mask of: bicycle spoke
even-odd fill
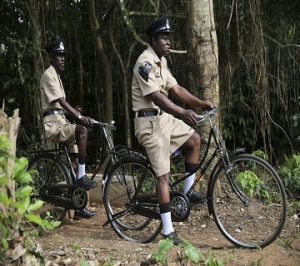
[[[135,242],[149,242],[153,240],[161,230],[161,221],[157,220],[138,214],[138,210],[139,206],[135,197],[135,193],[155,193],[156,185],[156,180],[154,174],[144,164],[137,160],[120,160],[111,170],[108,175],[104,190],[104,202],[107,215],[114,230],[119,236],[127,240]],[[139,182],[143,180],[142,184]]]
[[[35,173],[32,173],[31,176],[33,181],[32,185],[34,189],[30,197],[32,202],[41,199],[45,202],[42,207],[38,210],[33,213],[39,215],[43,218],[51,216],[55,220],[61,220],[66,216],[67,209],[46,202],[45,185],[64,184],[69,184],[70,180],[66,178],[66,170],[63,165],[59,162],[55,161],[53,155],[49,154],[41,154],[34,158],[30,163],[27,170],[35,170]],[[26,222],[24,226],[29,225]]]
[[[251,155],[242,155],[234,158],[231,162],[232,166],[230,171],[230,175],[226,175],[224,170],[221,168],[215,176],[211,193],[211,208],[216,222],[219,228],[225,237],[235,245],[250,248],[264,247],[272,243],[280,233],[284,224],[286,216],[286,200],[283,187],[279,177],[271,166],[264,161]]]

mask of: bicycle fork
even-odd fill
[[[250,202],[250,199],[246,196],[244,194],[238,187],[236,184],[235,179],[235,178],[232,174],[232,169],[233,171],[234,167],[230,161],[228,153],[226,152],[222,158],[223,165],[225,170],[226,177],[228,180],[232,189],[234,192],[243,203],[246,206],[248,206]]]

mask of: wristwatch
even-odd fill
[[[76,118],[81,119],[82,117],[82,116],[79,112],[79,116]]]

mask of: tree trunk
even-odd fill
[[[190,87],[192,93],[202,99],[211,101],[215,106],[219,106],[219,84],[218,61],[218,50],[217,39],[214,21],[213,2],[212,0],[204,0],[200,1],[196,0],[190,0],[187,6],[187,19],[188,17],[187,30],[189,36],[188,40],[190,41],[188,51],[191,69],[189,72],[191,76],[189,80],[191,81]],[[206,140],[210,129],[208,124],[204,124],[201,128],[201,138]],[[206,175],[205,179],[209,178]]]
[[[7,151],[10,155],[15,156],[16,152],[16,142],[18,134],[18,131],[20,123],[19,113],[19,109],[14,110],[13,117],[9,117],[9,119],[7,116],[4,112],[4,105],[0,111],[0,135],[5,134],[7,135],[7,138],[10,143],[12,143],[12,147],[11,149]],[[12,170],[14,166],[14,160],[12,159],[7,159],[7,176],[10,177],[12,173]],[[14,183],[12,179],[11,178],[9,186],[11,193],[14,193],[15,184]]]
[[[101,70],[104,74],[104,78],[105,80],[104,84],[105,88],[105,118],[108,123],[113,119],[113,96],[112,79],[112,75],[110,66],[109,61],[105,52],[103,44],[99,30],[100,30],[100,26],[98,20],[96,16],[95,7],[95,2],[94,0],[90,0],[89,3],[89,9],[91,29],[92,33],[94,33],[95,37],[96,46],[97,52],[99,56],[101,68]]]
[[[31,112],[34,116],[40,136],[42,142],[44,142],[44,127],[43,118],[41,115],[42,111],[41,108],[40,91],[39,86],[41,77],[44,70],[44,62],[42,54],[40,49],[36,48],[34,51],[34,74],[33,78],[35,83],[36,84],[34,88],[35,92],[33,95],[35,95],[32,100],[31,106],[32,110]],[[32,28],[32,35],[34,47],[41,47],[42,38],[41,37],[42,27],[44,20],[44,3],[37,0],[31,0],[26,3],[28,12],[30,16]]]

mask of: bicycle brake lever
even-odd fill
[[[91,123],[94,124],[99,124],[100,122],[94,119],[90,119]]]
[[[207,117],[212,115],[216,112],[217,108],[214,108],[208,111],[205,111],[207,112],[203,115],[196,115],[197,123],[200,123],[207,118]]]

